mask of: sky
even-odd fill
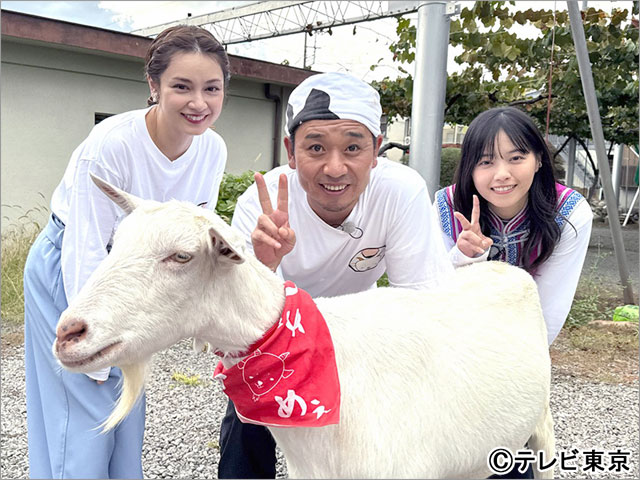
[[[186,18],[189,13],[195,16],[252,3],[254,1],[2,1],[2,8],[87,25],[125,32],[136,30]],[[347,71],[368,82],[386,77],[395,78],[402,75],[399,66],[413,73],[413,66],[401,65],[393,61],[389,46],[395,39],[396,20],[391,18],[356,24],[356,35],[353,35],[353,25],[334,28],[332,36],[327,33],[316,33],[308,38],[307,61],[315,71]],[[228,46],[228,53],[278,63],[287,62],[293,66],[302,67],[304,63],[304,33],[238,44]],[[553,9],[566,10],[566,1],[518,1],[515,8]],[[631,1],[589,1],[588,6],[610,10],[612,6],[630,9]],[[448,54],[448,71],[452,72],[461,69],[452,58],[460,53],[450,46]],[[518,34],[525,36],[533,34],[534,29],[528,31],[520,27]],[[471,2],[460,1],[462,8]],[[380,65],[374,70],[369,69],[372,64]],[[415,21],[417,14],[407,15]]]

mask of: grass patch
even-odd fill
[[[617,291],[611,286],[605,284],[597,273],[601,259],[605,257],[602,253],[590,268],[588,272],[583,273],[577,288],[573,303],[565,324],[565,327],[570,329],[586,325],[597,320],[610,320],[616,307],[622,304],[621,290]]]
[[[592,381],[614,384],[632,384],[638,381],[638,355],[639,341],[637,324],[628,322],[612,322],[614,308],[623,304],[622,291],[621,287],[605,282],[597,273],[600,261],[606,256],[601,254],[587,272],[583,272],[565,325],[557,339],[553,343],[550,350],[552,361],[558,372],[565,375],[583,378]]]
[[[596,321],[589,324],[563,330],[550,349],[552,361],[560,373],[571,376],[584,378],[588,380],[612,384],[632,384],[638,381],[638,351],[639,345],[638,328],[636,324],[622,324],[618,322],[606,321]]]
[[[6,228],[2,234],[1,257],[1,314],[2,320],[14,323],[23,323],[24,317],[23,271],[26,259],[30,248],[43,227],[33,219],[36,213],[46,212],[47,208],[41,207],[27,212]]]
[[[188,375],[178,372],[173,372],[171,379],[175,381],[184,385],[192,387],[199,386],[204,384],[199,375]]]
[[[600,323],[574,329],[568,336],[569,341],[572,348],[582,351],[589,351],[600,354],[610,352],[614,354],[619,353],[620,355],[633,354],[637,354],[638,346],[638,331],[637,326],[631,325],[618,325],[601,322]]]

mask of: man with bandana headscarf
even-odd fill
[[[248,246],[260,260],[286,280],[291,281],[315,297],[337,296],[375,288],[377,280],[386,272],[391,286],[420,289],[433,287],[453,272],[432,209],[426,184],[419,174],[408,167],[377,156],[382,140],[380,128],[381,108],[378,94],[370,85],[346,73],[328,73],[311,76],[294,89],[288,100],[285,144],[289,163],[262,175],[256,173],[256,182],[238,200],[231,224],[245,234]],[[275,478],[275,442],[265,427],[240,422],[231,400],[221,426],[219,478]]]

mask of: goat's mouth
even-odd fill
[[[72,355],[68,355],[68,353],[57,350],[57,354],[58,358],[64,367],[72,369],[81,369],[98,361],[103,362],[114,356],[112,355],[122,348],[122,343],[118,341],[107,346],[92,354],[87,355],[83,358],[78,358],[78,354]]]

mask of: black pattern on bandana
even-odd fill
[[[329,110],[330,101],[330,97],[326,92],[312,88],[307,98],[304,106],[300,112],[293,119],[293,109],[289,103],[287,109],[287,127],[289,132],[293,132],[295,128],[304,122],[311,120],[337,120],[341,118]]]

